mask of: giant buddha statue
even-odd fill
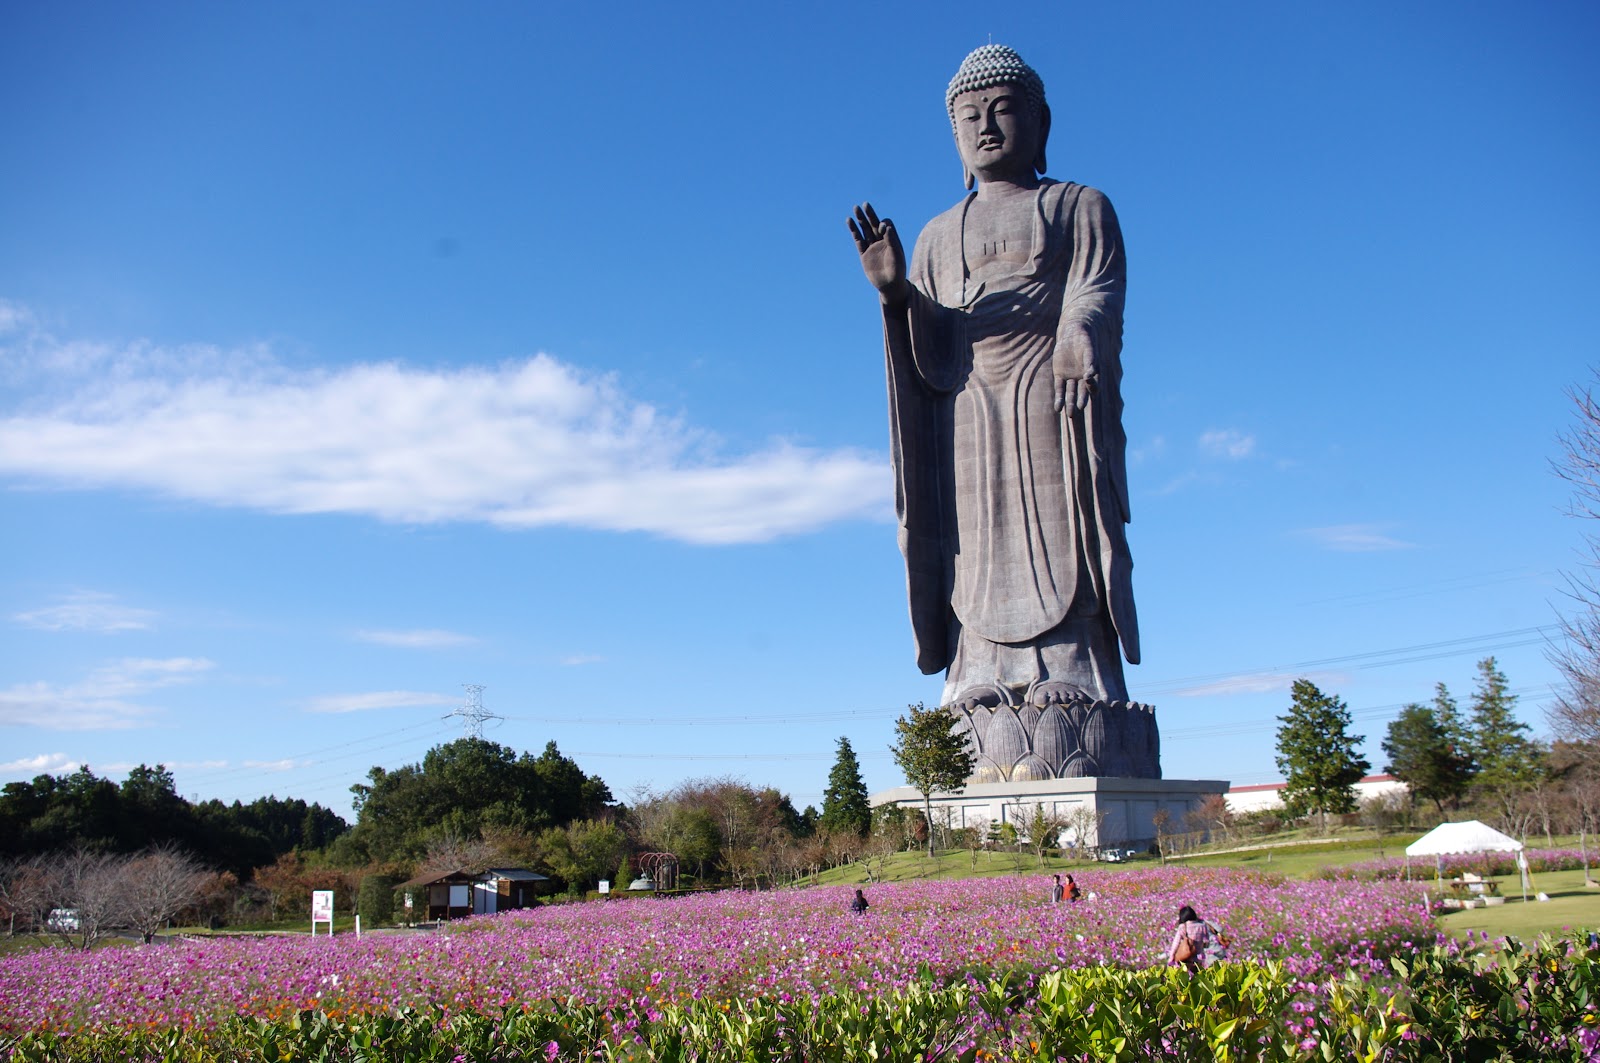
[[[1051,115],[1039,75],[1011,48],[987,44],[968,55],[949,84],[945,100],[969,193],[922,229],[908,263],[895,225],[864,203],[848,221],[864,270],[882,303],[899,542],[905,558],[917,663],[924,673],[946,672],[943,702],[971,737],[978,763],[973,782],[1084,776],[1160,777],[1153,709],[1129,701],[1121,659],[1139,663],[1139,639],[1125,526],[1129,520],[1121,361],[1126,258],[1117,218],[1108,199],[1094,188],[1044,177]]]

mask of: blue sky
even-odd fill
[[[850,736],[874,791],[901,782],[885,750],[907,702],[938,700],[940,680],[915,671],[890,506],[879,316],[843,221],[866,198],[910,234],[962,194],[942,90],[963,54],[990,40],[1015,46],[1041,73],[1054,109],[1050,175],[1100,187],[1117,205],[1130,253],[1125,363],[1135,574],[1146,663],[1129,671],[1133,696],[1157,704],[1167,776],[1271,781],[1274,721],[1300,675],[1347,699],[1377,767],[1385,721],[1444,680],[1465,701],[1478,657],[1496,654],[1537,730],[1555,675],[1543,656],[1582,533],[1548,464],[1600,336],[1599,15],[1592,5],[1014,5],[657,6],[10,4],[0,10],[0,111],[11,147],[0,181],[0,780],[88,765],[115,778],[139,761],[171,765],[185,796],[303,796],[348,811],[348,787],[376,763],[394,767],[461,733],[445,716],[481,683],[495,741],[537,751],[551,738],[616,792],[730,774],[818,803],[839,734]]]

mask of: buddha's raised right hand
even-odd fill
[[[885,306],[903,306],[908,296],[907,268],[903,247],[892,222],[887,218],[880,220],[870,203],[864,203],[854,209],[854,216],[846,220],[855,241],[865,275],[877,290]]]

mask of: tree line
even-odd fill
[[[130,854],[156,846],[171,846],[190,853],[204,865],[243,875],[289,851],[322,849],[350,829],[343,818],[319,804],[267,796],[245,804],[238,801],[228,804],[214,799],[194,804],[176,794],[173,776],[164,766],[138,765],[120,784],[94,774],[87,765],[63,776],[40,775],[30,781],[9,783],[0,789],[0,858],[12,859],[77,849],[104,854]]]
[[[73,939],[86,946],[113,928],[143,933],[151,919],[136,899],[136,880],[167,882],[160,918],[219,923],[254,923],[304,917],[313,890],[332,889],[343,912],[359,904],[382,908],[377,898],[416,873],[526,866],[550,876],[556,890],[578,895],[609,879],[625,890],[645,853],[674,853],[685,887],[782,885],[842,863],[888,856],[871,836],[872,811],[854,750],[841,736],[821,808],[796,809],[786,794],[733,778],[693,779],[661,792],[644,786],[619,802],[601,777],[586,773],[551,742],[537,755],[478,738],[465,738],[431,748],[419,761],[393,770],[375,766],[353,789],[354,824],[320,805],[273,797],[245,803],[189,802],[177,794],[169,770],[140,764],[120,785],[84,769],[58,777],[46,775],[0,788],[0,914],[11,927],[67,933],[61,920],[52,928],[50,911],[70,909]]]
[[[1352,716],[1345,702],[1304,679],[1294,682],[1290,709],[1279,721],[1276,762],[1287,778],[1282,797],[1284,814],[1292,818],[1315,816],[1325,831],[1328,817],[1366,811],[1370,819],[1399,818],[1409,823],[1420,809],[1428,809],[1435,820],[1471,814],[1521,839],[1530,832],[1588,834],[1595,830],[1600,803],[1600,764],[1593,737],[1561,726],[1559,717],[1551,717],[1553,740],[1539,741],[1516,715],[1517,699],[1494,657],[1479,661],[1474,689],[1464,709],[1443,682],[1436,684],[1432,701],[1407,703],[1387,726],[1381,745],[1385,760],[1383,770],[1406,784],[1408,792],[1403,804],[1376,798],[1377,807],[1361,810],[1354,786],[1372,767],[1359,750],[1366,736],[1351,733]]]

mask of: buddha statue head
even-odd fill
[[[1045,149],[1051,121],[1041,78],[1014,50],[1003,45],[989,44],[976,49],[964,59],[947,88],[947,109],[963,164],[966,187],[972,189],[975,179],[1030,184],[1046,169]]]

